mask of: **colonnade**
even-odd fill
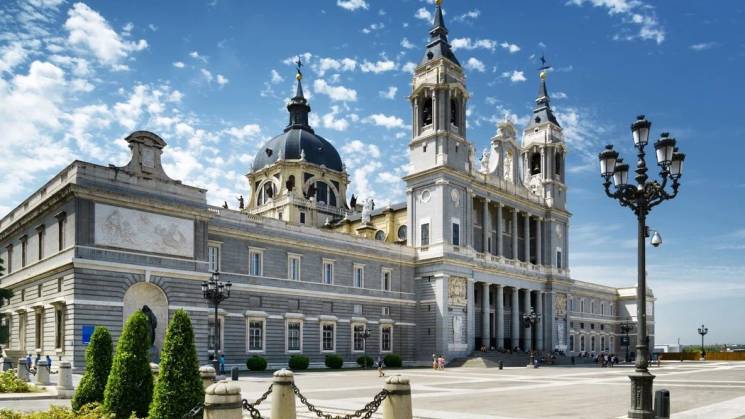
[[[493,201],[487,198],[473,196],[473,207],[482,206],[476,213],[480,215],[474,222],[474,230],[469,243],[477,252],[489,254],[496,256],[534,264],[539,266],[544,264],[542,230],[543,232],[543,217],[505,205],[498,201]],[[523,245],[521,250],[519,242],[521,228],[523,232]],[[504,229],[499,227],[505,225]]]
[[[540,290],[534,290],[484,282],[478,282],[477,286],[481,295],[481,313],[482,319],[481,344],[488,348],[492,345],[492,338],[496,341],[496,348],[520,348],[524,350],[533,350],[544,351],[544,336],[545,322],[544,315],[544,292]],[[522,316],[531,312],[532,309],[538,317],[535,332],[522,321]],[[505,294],[509,301],[510,325],[509,334],[505,330]],[[492,296],[494,296],[495,303],[494,308],[494,328],[491,328]],[[533,345],[533,337],[535,337],[535,345]]]

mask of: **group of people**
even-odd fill
[[[618,357],[614,354],[602,353],[594,357],[594,361],[601,367],[612,367],[620,362]]]
[[[221,375],[225,375],[225,357],[223,353],[221,353],[218,360],[219,367],[219,371],[217,373]],[[208,358],[211,363],[214,359],[214,355],[210,353]]]
[[[432,357],[432,365],[433,369],[438,370],[444,370],[446,361],[444,355],[433,354]]]
[[[41,354],[38,353],[32,364],[32,357],[29,353],[26,358],[26,365],[29,370],[30,374],[35,374],[39,367],[39,363],[41,360]],[[47,363],[47,367],[51,372],[52,364],[52,360],[50,356],[46,355],[45,359]]]

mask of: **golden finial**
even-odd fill
[[[442,0],[435,0],[436,7],[437,6],[441,6],[442,2]]]
[[[547,75],[546,71],[541,71],[540,73],[540,77],[542,80],[546,80],[547,76]]]
[[[296,80],[300,81],[301,79],[302,81],[302,77],[303,77],[301,72],[299,70],[296,74]]]

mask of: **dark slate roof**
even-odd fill
[[[305,157],[305,161],[319,165],[323,165],[329,169],[337,171],[343,170],[341,157],[333,145],[323,138],[308,130],[301,128],[292,128],[275,137],[267,142],[260,150],[257,154],[253,162],[253,171],[257,171],[276,162],[280,158],[288,160],[297,160],[301,158],[301,150],[304,150]]]
[[[427,45],[427,49],[420,65],[424,65],[429,61],[445,57],[460,67],[460,64],[453,52],[447,38],[448,31],[444,23],[441,6],[437,5],[432,29],[430,31],[431,40]]]
[[[343,166],[341,158],[334,146],[322,137],[317,135],[309,124],[308,119],[310,107],[304,97],[301,83],[302,75],[298,69],[296,93],[287,106],[289,114],[289,122],[283,133],[275,137],[264,144],[257,154],[253,162],[252,171],[258,171],[280,159],[291,160],[299,160],[303,151],[305,161],[337,171],[343,171]]]
[[[534,110],[527,128],[530,128],[547,122],[551,122],[558,126],[560,126],[550,106],[550,98],[547,90],[545,76],[545,75],[541,77],[541,82],[539,88],[538,96],[536,100],[536,107]]]

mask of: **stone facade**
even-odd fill
[[[262,148],[267,165],[256,168],[247,176],[258,189],[250,192],[246,209],[235,210],[207,205],[206,191],[169,178],[160,165],[166,142],[153,133],[138,131],[127,137],[133,157],[123,168],[74,161],[0,221],[0,256],[7,262],[0,286],[14,290],[14,296],[0,307],[10,338],[6,346],[13,354],[40,353],[71,362],[75,371],[83,369],[86,339],[94,326],[107,326],[116,340],[129,313],[148,305],[157,321],[153,357],[156,361],[167,323],[174,310],[185,309],[192,318],[198,351],[205,359],[216,350],[224,354],[228,365],[244,366],[247,356],[263,355],[273,367],[285,366],[290,355],[300,353],[310,357],[313,366],[322,366],[325,354],[338,353],[352,366],[359,355],[400,354],[406,364],[427,363],[435,352],[450,358],[466,356],[479,347],[622,353],[619,323],[635,319],[634,288],[620,289],[574,280],[570,277],[568,239],[570,214],[565,207],[564,160],[565,148],[561,128],[552,117],[543,76],[535,116],[519,144],[513,124],[503,122],[478,164],[474,147],[467,139],[465,111],[469,94],[462,69],[449,48],[439,5],[427,54],[413,76],[412,108],[411,171],[405,178],[407,202],[379,209],[346,201],[347,177],[343,167],[327,167],[325,156],[294,149],[298,159],[289,158],[291,135],[309,136],[308,107],[300,85],[289,109],[292,116],[279,158],[266,160],[277,150]],[[214,309],[202,299],[201,284],[215,272],[233,284],[231,297],[219,305],[219,336],[213,336]],[[522,316],[533,311],[540,319],[533,330],[522,324]],[[650,291],[649,328],[653,346],[653,298]],[[365,342],[360,336],[365,329],[371,333]]]

